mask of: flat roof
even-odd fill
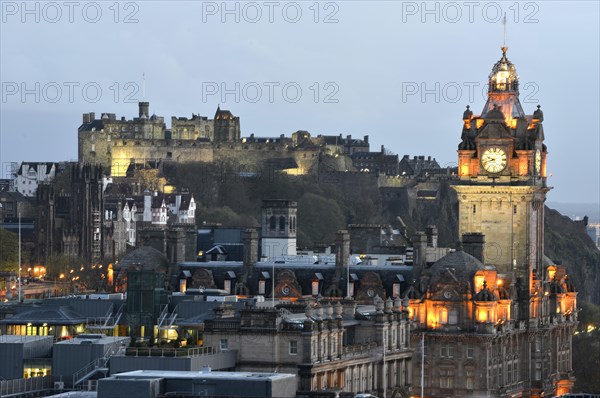
[[[16,335],[0,335],[0,344],[5,343],[25,343],[33,341],[46,340],[46,339],[53,340],[53,336],[36,336]]]
[[[129,337],[123,336],[109,336],[98,334],[81,334],[73,338],[61,341],[56,343],[62,345],[79,345],[86,341],[90,341],[94,344],[104,345],[119,342],[125,341],[129,339]],[[89,344],[88,342],[84,344]]]
[[[296,376],[292,374],[282,373],[239,372],[211,371],[204,372],[202,371],[180,371],[158,370],[138,370],[129,372],[119,373],[112,376],[117,379],[147,379],[152,378],[175,379],[214,379],[237,380],[263,380],[267,379],[271,380],[286,379]]]

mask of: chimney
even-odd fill
[[[381,153],[383,154],[385,151],[385,149],[384,145],[381,145]]]
[[[254,229],[245,229],[243,236],[243,262],[245,267],[252,267],[258,260],[258,232]]]
[[[430,225],[426,227],[427,245],[429,247],[437,248],[438,235],[438,231],[437,226],[433,225]]]
[[[138,103],[139,107],[139,115],[140,119],[144,114],[147,117],[149,117],[149,102],[140,102]]]
[[[369,142],[369,135],[365,135],[363,138],[364,142],[368,144]]]
[[[95,112],[90,112],[89,114],[89,118],[90,122],[93,122],[95,119]]]
[[[413,277],[417,280],[420,274],[425,267],[426,263],[426,255],[427,237],[424,232],[419,231],[414,234],[412,238],[413,252]]]
[[[90,114],[88,113],[83,113],[83,119],[82,123],[89,123],[90,121]]]
[[[348,264],[350,253],[350,236],[347,230],[338,230],[336,234],[336,267],[338,271],[343,271]]]
[[[144,201],[143,216],[142,221],[149,222],[153,221],[152,220],[152,211],[151,206],[152,200],[150,191],[146,190],[144,192]]]
[[[352,139],[351,135],[347,135],[346,139],[348,140],[346,141],[350,141]]]
[[[481,233],[465,233],[462,237],[463,251],[471,255],[476,258],[484,264],[485,235]]]

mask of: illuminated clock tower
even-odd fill
[[[494,265],[515,287],[519,296],[517,319],[528,319],[535,310],[530,309],[529,299],[539,288],[539,279],[543,277],[544,202],[549,189],[546,185],[546,161],[547,155],[542,124],[543,114],[539,107],[532,115],[525,115],[519,99],[519,79],[515,66],[506,58],[507,47],[502,47],[502,57],[494,66],[489,76],[488,99],[480,116],[474,116],[468,105],[463,117],[464,126],[458,152],[458,172],[461,180],[454,185],[459,200],[459,236],[468,233],[479,232],[485,234],[486,252],[486,263]]]

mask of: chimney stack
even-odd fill
[[[83,121],[81,121],[85,124],[90,122],[90,114],[88,113],[83,113]]]
[[[413,252],[413,277],[417,280],[420,274],[426,265],[426,255],[427,237],[424,232],[419,231],[414,234],[412,238]]]
[[[254,229],[246,229],[243,235],[243,262],[245,267],[252,267],[258,260],[258,232]]]
[[[350,253],[350,236],[347,230],[338,230],[336,234],[336,267],[338,271],[342,271],[348,264]]]
[[[481,262],[484,263],[485,234],[480,233],[466,233],[462,235],[463,251],[471,255],[476,258]]]

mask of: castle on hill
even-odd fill
[[[254,169],[267,166],[292,174],[300,175],[310,173],[318,163],[326,161],[330,169],[344,171],[353,168],[352,163],[345,155],[359,159],[361,164],[365,164],[364,158],[369,158],[369,171],[398,172],[398,156],[390,162],[396,165],[389,168],[390,157],[382,151],[370,153],[369,138],[366,134],[362,139],[339,135],[335,136],[318,135],[313,137],[309,132],[300,130],[287,137],[283,134],[277,137],[258,137],[253,134],[247,137],[241,137],[240,117],[218,107],[213,118],[193,114],[191,118],[183,117],[171,117],[171,128],[167,128],[164,116],[150,115],[149,102],[139,102],[139,116],[129,120],[124,117],[117,119],[114,113],[102,113],[98,120],[94,112],[84,113],[81,125],[78,129],[78,162],[100,165],[113,177],[125,177],[133,170],[147,164],[155,166],[163,162],[210,162],[227,161]]]

